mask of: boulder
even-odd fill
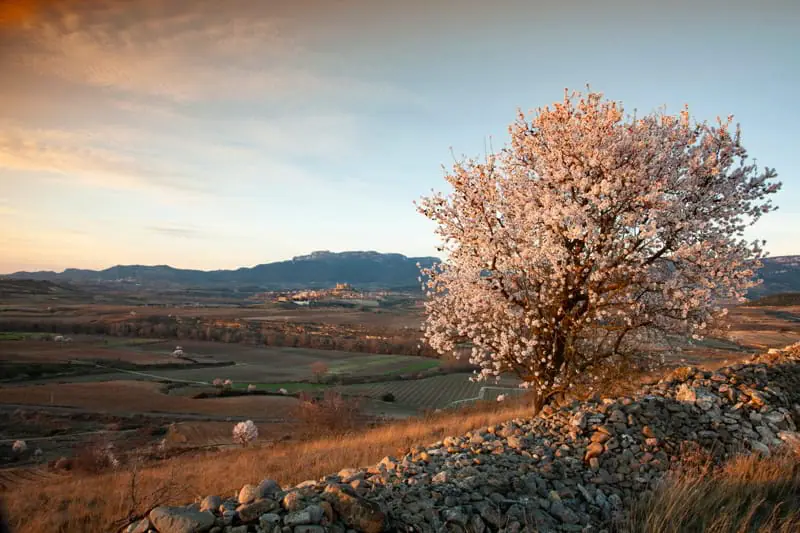
[[[160,533],[207,533],[215,524],[215,517],[211,512],[207,511],[192,510],[182,507],[172,507],[162,506],[154,508],[150,513],[148,517],[153,526]]]
[[[366,499],[348,491],[344,487],[337,485],[328,485],[325,490],[323,496],[332,506],[340,518],[346,525],[363,533],[380,533],[386,530],[386,516],[377,503]]]
[[[222,499],[218,496],[207,496],[201,501],[200,506],[200,511],[205,511],[218,512],[222,504]]]
[[[263,514],[269,513],[279,509],[280,505],[278,502],[268,499],[262,499],[251,503],[242,505],[236,509],[240,520],[244,523],[250,523],[258,521]]]

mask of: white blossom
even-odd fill
[[[766,197],[779,189],[774,169],[760,169],[748,161],[738,126],[731,132],[731,119],[715,124],[691,123],[687,108],[674,117],[659,111],[638,119],[626,118],[620,104],[604,100],[599,93],[568,93],[555,106],[540,108],[530,122],[522,112],[510,127],[511,145],[481,162],[470,160],[456,164],[446,178],[452,192],[423,198],[417,210],[435,222],[445,261],[422,271],[427,298],[424,336],[438,353],[466,357],[480,368],[474,379],[488,379],[511,371],[538,394],[539,406],[550,392],[579,380],[591,380],[604,366],[625,364],[630,357],[657,360],[664,356],[647,349],[668,334],[698,335],[726,313],[723,302],[740,300],[751,285],[763,243],[745,241],[742,232],[774,207]]]
[[[15,440],[12,445],[12,451],[16,454],[21,454],[27,451],[28,447],[26,441],[22,440]]]
[[[251,419],[246,421],[237,423],[233,429],[233,440],[243,446],[246,446],[253,441],[257,439],[258,435],[258,430],[255,424]]]

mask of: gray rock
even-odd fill
[[[322,496],[329,502],[345,524],[364,533],[380,533],[384,531],[386,522],[386,516],[377,503],[348,492],[345,488],[335,485],[328,485]]]
[[[259,517],[259,524],[261,528],[270,531],[277,525],[281,524],[281,518],[279,514],[275,513],[265,513]]]
[[[274,497],[281,491],[281,487],[276,481],[272,479],[266,478],[261,481],[258,486],[258,497],[263,498],[278,499]]]
[[[293,533],[325,533],[325,528],[319,525],[298,525],[293,528]]]
[[[302,510],[291,513],[285,516],[283,520],[285,525],[289,526],[293,526],[315,524],[319,524],[324,516],[324,512],[321,506],[317,505],[311,505]]]
[[[211,512],[190,510],[182,507],[169,507],[164,506],[155,508],[150,512],[148,517],[153,526],[157,529],[159,533],[204,533],[210,530],[215,524],[215,517]]]
[[[260,492],[259,488],[255,485],[247,484],[242,487],[238,495],[238,502],[241,504],[245,504],[250,503],[254,501],[260,497]]]
[[[126,533],[146,533],[150,530],[151,526],[150,520],[146,517],[142,519],[129,525],[126,529]]]
[[[750,440],[749,443],[752,450],[764,456],[770,456],[771,454],[769,447],[762,443],[756,440]]]
[[[206,496],[201,502],[199,511],[205,511],[218,512],[222,504],[222,499],[218,496]]]
[[[277,501],[266,499],[262,499],[251,503],[242,505],[236,509],[240,520],[245,523],[253,523],[259,520],[263,514],[269,513],[277,510],[280,506]]]

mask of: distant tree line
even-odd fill
[[[748,305],[757,306],[789,306],[800,305],[800,292],[790,292],[788,293],[780,293],[762,297],[750,302]]]
[[[71,322],[57,319],[25,318],[0,319],[0,331],[19,331],[58,334],[79,334],[208,341],[257,345],[335,350],[364,353],[410,355],[430,357],[437,357],[434,351],[421,342],[421,332],[411,329],[399,330],[387,328],[359,329],[323,324],[274,323],[266,324],[246,322],[223,325],[212,319],[180,319],[152,316],[118,321]]]

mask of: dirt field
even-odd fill
[[[205,399],[200,400],[163,394],[158,383],[141,381],[112,381],[92,383],[52,383],[41,385],[10,387],[0,388],[0,404],[36,404],[46,406],[60,406],[77,407],[99,413],[181,413],[210,415],[224,417],[250,417],[254,419],[272,419],[286,416],[288,412],[296,403],[296,399],[292,397],[266,396],[251,396]]]
[[[188,364],[187,361],[171,356],[175,343],[161,340],[139,339],[116,339],[104,342],[101,338],[93,338],[86,336],[76,337],[69,344],[42,340],[0,340],[0,359],[7,361],[39,363],[65,362],[72,360],[96,360],[119,361],[140,365],[163,364]],[[147,350],[141,349],[147,346]]]
[[[0,361],[19,363],[65,363],[69,361],[119,361],[140,365],[179,364],[182,368],[149,369],[140,373],[125,370],[95,375],[79,375],[50,378],[70,382],[127,380],[138,379],[211,383],[215,378],[228,379],[238,383],[276,383],[310,379],[313,375],[311,364],[323,362],[331,374],[358,376],[391,375],[418,372],[440,365],[438,361],[427,358],[398,355],[383,355],[314,349],[274,347],[212,342],[105,337],[84,335],[75,337],[73,343],[65,344],[42,340],[0,340]],[[235,362],[233,366],[215,367],[199,367],[186,360],[170,356],[171,352],[179,343],[187,357],[200,363]]]
[[[392,328],[418,328],[423,318],[423,310],[421,306],[401,309],[381,309],[365,310],[341,308],[311,308],[301,307],[289,308],[275,304],[266,304],[249,307],[205,307],[183,306],[156,307],[94,304],[90,305],[60,305],[51,302],[46,304],[38,303],[22,306],[18,305],[0,308],[0,318],[24,318],[45,317],[67,323],[84,323],[94,320],[107,320],[111,321],[131,319],[135,316],[171,316],[185,318],[214,318],[222,320],[271,321],[279,321],[299,323],[320,323],[341,325],[352,324]]]
[[[758,349],[773,348],[787,345],[800,340],[800,306],[776,307],[751,307],[743,306],[732,310],[731,316],[733,323],[730,333],[731,338],[740,344]]]

